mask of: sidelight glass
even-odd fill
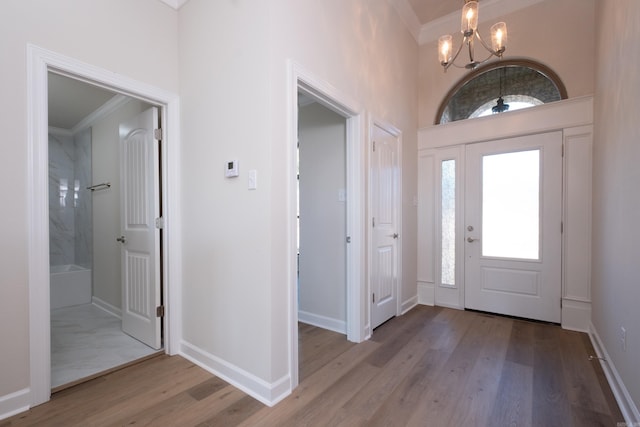
[[[538,260],[540,247],[540,149],[483,156],[482,171],[482,255],[487,257]]]
[[[455,233],[456,213],[456,165],[455,160],[444,160],[441,164],[441,285],[455,286],[455,241],[456,237]]]

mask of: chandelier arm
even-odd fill
[[[495,54],[491,52],[490,52],[488,56],[483,60],[475,63],[477,68],[477,65],[479,65],[483,64],[492,58]]]
[[[475,31],[475,34],[478,39],[481,43],[484,48],[494,56],[500,56],[497,51],[495,51],[487,45],[481,37],[478,31]],[[486,60],[481,62],[486,62]]]

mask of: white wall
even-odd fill
[[[546,65],[556,72],[566,87],[570,98],[594,93],[594,0],[547,0],[521,10],[479,24],[481,35],[485,40],[489,40],[489,27],[498,21],[506,21],[508,31],[508,45],[504,57],[510,59],[521,58],[534,60]],[[434,124],[436,113],[440,104],[450,89],[468,72],[451,66],[445,74],[437,60],[437,39],[420,47],[420,128]],[[460,42],[459,19],[452,23],[450,32],[453,36],[456,49]],[[484,49],[477,43],[476,48],[476,57],[485,58]],[[464,49],[458,60],[460,64],[464,62]],[[479,16],[482,21],[482,1],[479,10]]]
[[[0,143],[0,191],[13,209],[4,209],[0,215],[0,234],[3,238],[0,249],[0,361],[0,416],[3,408],[3,397],[25,390],[29,385],[29,353],[27,235],[27,178],[29,171],[27,160],[27,105],[26,44],[31,43],[173,92],[178,92],[177,39],[177,13],[156,0],[97,0],[89,2],[78,0],[29,0],[3,2],[0,17],[0,55],[2,59],[2,78],[0,82],[0,127],[3,137]]]
[[[115,240],[121,234],[120,209],[120,182],[119,127],[120,123],[147,109],[148,105],[138,100],[130,99],[127,103],[92,126],[92,149],[93,180],[95,184],[107,182],[111,182],[111,187],[107,190],[93,192],[93,251],[94,255],[93,264],[93,297],[116,308],[121,308],[121,244]]]
[[[640,109],[640,82],[637,77],[640,64],[640,50],[636,47],[640,35],[640,2],[633,0],[604,0],[597,3],[597,52],[595,118],[592,275],[593,324],[609,356],[637,407],[640,403],[640,312],[638,306],[640,299],[640,265],[638,261],[640,234],[638,223],[640,216],[640,193],[637,188],[640,181],[640,128],[637,123]],[[623,352],[619,337],[621,327],[626,327],[627,349]]]
[[[376,118],[393,124],[403,131],[403,237],[403,272],[402,297],[407,300],[416,294],[415,226],[417,213],[412,200],[416,192],[417,69],[417,45],[387,0],[333,0],[313,1],[286,0],[233,2],[225,1],[191,0],[180,9],[180,47],[183,154],[183,185],[182,192],[184,227],[184,339],[187,345],[212,361],[222,360],[268,386],[287,380],[291,370],[289,359],[288,290],[288,163],[292,150],[287,144],[287,59],[292,59],[355,101]],[[233,157],[240,160],[240,178],[224,179],[223,172],[224,163]],[[248,192],[246,172],[249,168],[258,170],[258,190]]]
[[[300,225],[299,285],[299,320],[346,334],[346,201],[338,199],[339,191],[346,189],[346,119],[318,103],[299,108],[298,121],[300,177],[299,181]]]

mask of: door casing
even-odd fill
[[[30,371],[29,405],[33,406],[49,401],[51,392],[49,279],[48,168],[48,123],[47,82],[48,73],[52,72],[112,90],[144,101],[161,108],[165,149],[162,168],[163,207],[166,233],[163,233],[163,290],[166,310],[164,319],[165,349],[166,354],[176,354],[179,350],[181,323],[181,294],[180,289],[181,257],[180,203],[179,198],[180,178],[179,102],[176,94],[161,89],[51,51],[29,44],[27,48],[27,109],[28,127],[27,131],[28,161],[27,185],[28,197],[28,260]]]
[[[287,229],[289,229],[287,250],[288,270],[287,280],[288,294],[289,358],[288,362],[289,372],[289,392],[298,386],[298,349],[297,254],[297,177],[297,163],[296,159],[298,127],[298,92],[301,92],[342,116],[346,118],[346,171],[347,235],[349,242],[347,246],[347,290],[346,319],[347,339],[353,342],[361,342],[370,335],[369,311],[364,299],[366,292],[363,269],[365,265],[364,224],[366,216],[364,212],[365,200],[364,182],[362,175],[366,169],[363,155],[365,143],[364,137],[365,133],[362,109],[358,104],[327,82],[321,79],[294,61],[288,60],[288,85],[287,108],[289,120],[287,152],[288,202]],[[278,395],[284,396],[287,392],[280,389]]]

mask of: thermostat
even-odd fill
[[[235,177],[239,176],[238,161],[236,160],[231,160],[226,163],[225,174],[226,177]]]

